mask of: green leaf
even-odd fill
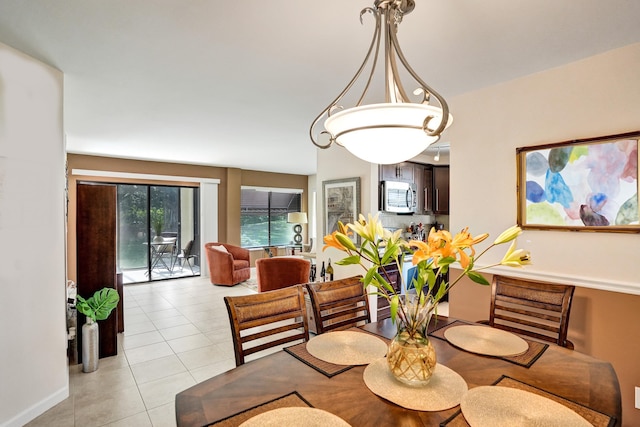
[[[95,322],[95,314],[93,310],[89,305],[85,299],[78,295],[77,298],[76,308],[78,312],[79,312],[90,318],[92,318]]]
[[[395,290],[393,288],[383,276],[378,273],[377,268],[374,267],[369,270],[373,270],[374,277],[375,279],[378,283],[374,283],[373,282],[374,286],[383,287],[387,290],[392,293],[395,293]]]
[[[389,244],[386,248],[381,260],[382,265],[383,264],[387,264],[393,258],[395,258],[395,256],[398,252],[398,245],[396,244]]]
[[[447,267],[451,264],[457,261],[455,257],[444,257],[438,261],[438,265],[441,267]]]
[[[370,285],[374,277],[374,275],[377,271],[377,269],[375,268],[372,268],[368,269],[362,281],[365,286]]]
[[[490,284],[482,274],[472,271],[467,272],[467,274],[470,279],[476,283],[487,286],[490,285]]]
[[[428,284],[429,290],[433,289],[434,286],[436,281],[436,275],[433,269],[427,269],[429,270],[425,270],[426,278],[426,283]]]
[[[371,249],[364,245],[362,245],[360,249],[361,249],[362,254],[373,261],[374,263],[379,265],[380,263],[379,255],[376,247],[373,247],[373,249]]]
[[[103,288],[103,289],[96,291],[93,296],[86,300],[79,300],[83,297],[78,297],[78,303],[76,305],[78,311],[95,320],[105,320],[109,316],[111,312],[117,305],[120,299],[116,290],[112,288]]]
[[[391,318],[395,323],[395,321],[397,314],[399,302],[399,298],[398,295],[395,295],[391,298],[390,303],[390,314]]]
[[[341,265],[352,265],[359,264],[361,259],[359,255],[353,255],[343,258],[343,259],[336,262],[336,264]]]

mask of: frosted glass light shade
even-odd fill
[[[292,212],[287,214],[287,221],[288,223],[301,224],[306,224],[308,221],[306,212]]]
[[[393,164],[407,160],[421,153],[432,143],[438,140],[439,136],[430,137],[422,129],[425,118],[430,115],[435,116],[429,123],[429,128],[434,129],[439,126],[442,119],[442,110],[437,107],[423,104],[401,103],[383,103],[368,105],[347,109],[331,115],[325,122],[325,129],[336,137],[336,142],[358,157],[368,162],[382,164]],[[448,128],[452,122],[452,116],[449,114]]]

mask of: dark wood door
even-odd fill
[[[78,294],[85,298],[91,297],[96,291],[106,287],[117,289],[116,282],[116,214],[117,210],[116,191],[116,186],[111,185],[77,184],[77,223],[76,227],[77,237],[77,284]],[[118,314],[116,308],[107,319],[99,322],[99,358],[117,355]],[[78,333],[79,358],[81,363],[81,333]],[[78,327],[84,323],[84,316],[78,313]]]

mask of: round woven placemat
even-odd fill
[[[426,411],[441,411],[457,406],[468,389],[466,382],[459,374],[444,365],[438,364],[430,381],[425,387],[412,387],[398,381],[391,372],[387,364],[386,357],[374,361],[366,367],[363,376],[365,384],[373,393],[407,409]]]
[[[557,426],[570,427],[592,427],[591,423],[566,406],[536,394],[508,387],[494,386],[480,386],[469,390],[462,399],[461,404],[462,413],[469,424],[473,427],[503,427],[520,426],[553,427]]]
[[[494,356],[512,356],[524,353],[528,350],[529,346],[525,340],[510,332],[486,326],[472,325],[463,325],[448,328],[444,333],[445,338],[452,344],[467,351],[479,354]]]
[[[287,408],[282,408],[271,410],[255,416],[241,424],[240,427],[273,427],[294,426],[317,427],[351,427],[348,423],[339,417],[326,411],[316,408],[291,407]]]
[[[371,334],[362,332],[348,331],[336,331],[322,334],[315,337],[308,341],[306,347],[307,351],[313,356],[324,361],[340,365],[363,365],[384,356],[387,352],[388,346],[385,342]]]

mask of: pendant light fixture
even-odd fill
[[[360,14],[361,24],[363,15],[370,13],[375,17],[376,27],[369,49],[363,62],[355,75],[338,97],[317,116],[310,128],[310,137],[313,144],[322,149],[329,148],[334,142],[365,161],[381,164],[392,164],[407,160],[419,154],[439,139],[441,134],[453,121],[445,99],[424,82],[409,65],[400,48],[397,37],[398,26],[404,15],[414,10],[415,0],[375,0],[374,6],[363,9]],[[384,102],[365,104],[370,87],[375,78],[381,41],[384,33]],[[363,90],[354,106],[347,109],[340,103],[361,77],[365,78]],[[411,101],[401,81],[398,65],[398,60],[415,83],[413,94],[417,100]],[[318,126],[324,118],[324,129],[318,133]],[[436,105],[430,104],[435,99]]]

